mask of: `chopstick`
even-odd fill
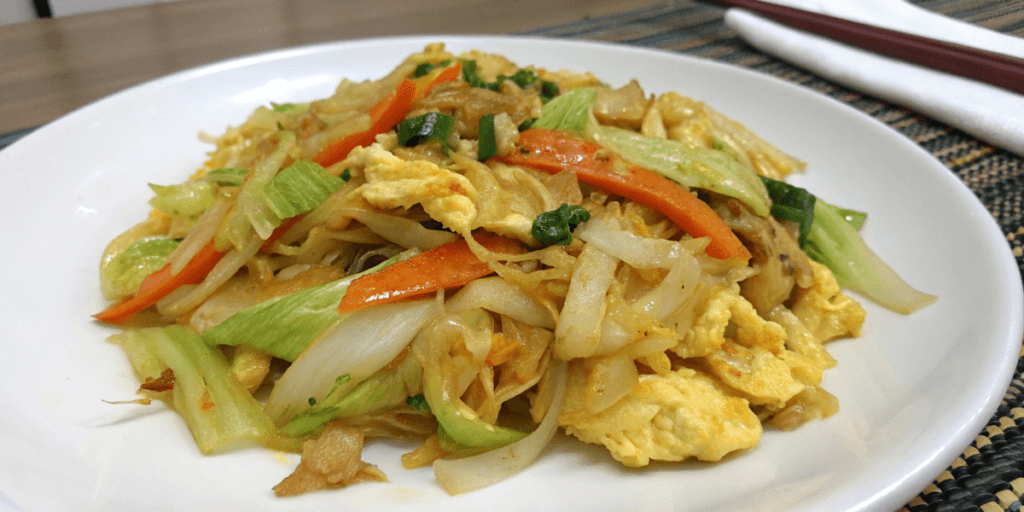
[[[715,0],[719,3],[741,8],[764,16],[794,28],[810,32],[871,51],[941,71],[980,81],[1019,93],[1024,94],[1024,60],[1005,55],[852,21],[757,0]]]

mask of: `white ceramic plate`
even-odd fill
[[[936,477],[979,433],[1005,392],[1018,356],[1022,330],[1022,284],[1004,239],[992,219],[966,187],[935,159],[879,122],[806,89],[742,69],[666,53],[621,46],[539,39],[430,37],[343,42],[257,55],[179,73],[119,93],[49,124],[0,153],[0,231],[4,238],[2,308],[4,369],[0,374],[0,508],[35,510],[374,510],[414,507],[418,510],[515,510],[570,509],[613,510],[895,510]],[[789,433],[767,431],[758,447],[719,463],[656,464],[641,470],[625,470],[602,450],[561,437],[530,469],[492,488],[452,498],[437,486],[430,469],[403,471],[397,457],[413,445],[379,442],[366,450],[365,459],[383,468],[392,481],[286,499],[274,499],[270,488],[292,471],[296,457],[253,448],[205,458],[199,454],[180,418],[162,407],[115,406],[102,401],[133,398],[137,383],[120,349],[103,340],[115,330],[90,320],[105,304],[98,289],[97,259],[108,240],[147,215],[148,182],[167,184],[182,181],[202,163],[209,147],[197,142],[197,131],[217,133],[269,102],[305,101],[329,95],[340,78],[380,78],[408,54],[442,38],[455,52],[473,48],[504,53],[521,65],[589,70],[616,87],[636,76],[648,92],[678,91],[702,99],[809,162],[808,172],[794,180],[832,202],[870,212],[864,234],[871,245],[912,284],[942,297],[937,303],[907,318],[865,303],[869,316],[861,338],[836,341],[829,347],[840,363],[826,375],[825,387],[840,398],[842,412]]]

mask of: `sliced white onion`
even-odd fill
[[[635,268],[668,268],[679,255],[685,251],[679,243],[664,239],[644,238],[621,229],[614,223],[602,218],[595,218],[583,224],[578,233],[580,239],[625,262]]]
[[[605,253],[592,244],[585,244],[577,260],[569,286],[565,302],[561,311],[556,329],[553,350],[555,358],[565,360],[577,357],[587,357],[593,354],[600,341],[602,320],[606,310],[606,296],[613,279],[619,260]]]
[[[428,229],[418,222],[409,218],[385,214],[364,209],[354,208],[342,208],[338,212],[356,219],[380,236],[392,242],[405,248],[415,247],[424,250],[429,250],[444,244],[458,240],[460,236],[452,232]]]
[[[308,408],[310,397],[321,402],[334,387],[339,376],[350,376],[348,385],[353,386],[389,363],[405,348],[425,325],[441,313],[442,305],[434,298],[365,307],[356,311],[331,328],[304,350],[276,383],[265,407],[270,417],[281,423]]]
[[[537,428],[526,437],[512,444],[482,454],[455,460],[436,460],[433,465],[435,476],[442,487],[452,495],[462,494],[489,486],[509,478],[531,464],[541,453],[556,433],[558,426],[558,421],[565,395],[566,381],[565,362],[556,362],[549,365],[547,377],[552,381],[552,405]]]
[[[639,382],[639,374],[631,356],[627,351],[621,351],[616,354],[588,359],[586,364],[591,365],[584,394],[584,401],[587,411],[592,414],[597,414],[611,406],[628,394]]]
[[[489,277],[475,280],[466,285],[447,302],[448,311],[459,313],[476,308],[480,308],[505,315],[527,324],[548,329],[555,329],[555,322],[550,313],[543,305],[516,285],[499,277]]]
[[[224,217],[230,208],[231,204],[223,199],[218,199],[200,216],[196,223],[179,245],[168,257],[167,261],[171,264],[171,274],[178,274],[187,264],[215,235]]]
[[[217,263],[200,285],[189,289],[188,293],[180,294],[172,293],[157,303],[157,309],[163,314],[170,316],[181,316],[196,308],[226,282],[259,251],[264,241],[254,236],[242,250],[233,249],[224,256]]]
[[[637,309],[646,312],[659,321],[664,322],[676,311],[694,291],[700,279],[701,269],[697,260],[688,253],[682,253],[675,260],[665,278],[654,288],[636,300],[632,305]]]

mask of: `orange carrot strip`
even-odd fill
[[[98,320],[110,323],[124,323],[134,314],[150,306],[174,290],[185,284],[192,284],[200,281],[205,278],[225,253],[216,250],[214,241],[211,241],[200,250],[178,274],[172,274],[170,263],[146,277],[135,295],[127,298],[109,307],[101,313],[93,315]]]
[[[433,88],[442,83],[453,81],[461,76],[462,64],[462,60],[457,60],[454,64],[445,68],[432,79],[430,79],[421,87],[417,91],[413,101],[417,101],[427,95]],[[430,77],[427,74],[424,78]]]
[[[327,145],[314,156],[313,161],[326,168],[344,159],[355,147],[367,147],[374,142],[377,135],[385,132],[391,129],[403,119],[412,103],[416,90],[416,85],[412,80],[406,79],[399,86],[396,91],[383,99],[370,109],[372,121],[371,126],[368,130],[349,135]]]
[[[651,207],[665,215],[693,237],[711,237],[711,242],[705,251],[711,256],[722,259],[739,258],[746,261],[751,255],[732,231],[710,207],[682,186],[649,170],[620,161],[616,155],[600,152],[601,147],[591,142],[579,140],[557,131],[534,128],[520,133],[519,144],[523,150],[501,158],[505,163],[529,167],[554,174],[566,169],[576,172],[578,179],[634,201]]]
[[[473,280],[494,273],[488,264],[477,258],[465,240],[458,240],[425,252],[404,261],[395,263],[376,272],[365,275],[353,281],[339,305],[338,312],[343,313],[369,305],[395,302],[445,289],[462,286]],[[494,235],[473,236],[484,247],[494,252],[517,253],[521,251],[521,246],[516,242]]]
[[[302,213],[285,219],[281,223],[264,242],[259,251],[265,253],[270,250],[274,243],[278,240],[301,219],[306,215]]]

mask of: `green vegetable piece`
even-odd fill
[[[558,85],[555,83],[550,81],[542,80],[541,83],[541,92],[540,97],[542,102],[546,103],[559,96],[560,92]]]
[[[430,408],[423,394],[418,394],[406,398],[406,404],[415,409],[420,411],[429,412]]]
[[[432,64],[428,62],[417,65],[414,71],[414,77],[417,78],[424,76],[428,74],[435,69],[442,67],[446,67],[452,63],[452,59],[444,60],[437,64]]]
[[[176,240],[160,237],[147,237],[137,241],[119,253],[113,258],[103,263],[100,269],[100,277],[105,296],[118,297],[126,297],[136,293],[143,280],[149,275],[166,265],[168,256],[176,249],[179,244]]]
[[[350,380],[347,374],[336,380],[337,386],[320,402],[310,402],[311,408],[295,417],[281,429],[281,433],[288,436],[303,436],[319,428],[329,421],[336,418],[370,413],[395,406],[408,401],[410,394],[420,389],[422,380],[422,369],[414,354],[410,351],[397,367],[379,371],[362,381],[349,386]]]
[[[816,198],[805,189],[759,175],[765,186],[772,201],[771,215],[779,219],[795,222],[799,225],[799,235],[798,240],[802,248],[806,243],[807,237],[810,231],[814,218]]]
[[[276,215],[282,219],[288,218],[313,209],[320,205],[325,199],[345,183],[341,178],[328,174],[322,166],[310,161],[300,160],[279,172],[263,189],[263,195],[267,204]]]
[[[362,273],[354,274],[343,279],[281,297],[272,299],[241,310],[202,335],[203,341],[212,346],[246,344],[280,359],[293,362],[304,349],[330,327],[348,316],[338,314],[337,309],[350,283],[358,277],[381,269],[401,259],[402,255],[398,255]]]
[[[274,425],[262,407],[231,373],[229,364],[221,351],[208,346],[201,341],[199,335],[189,327],[178,325],[165,327],[140,329],[115,334],[111,339],[122,347],[141,380],[158,378],[166,368],[173,372],[174,382],[171,391],[171,405],[184,419],[202,454],[209,454],[221,447],[240,440],[253,440],[266,445],[275,438]]]
[[[854,225],[841,214],[842,210],[819,200],[815,204],[814,220],[804,248],[808,255],[831,270],[840,285],[863,294],[882,306],[899,313],[908,314],[936,300],[937,296],[919,291],[907,283],[869,248],[859,236]]]
[[[247,169],[233,168],[222,168],[209,171],[203,177],[205,180],[213,182],[220,186],[241,186],[244,182],[245,178],[249,172]]]
[[[516,129],[521,132],[526,130],[530,128],[534,125],[538,118],[531,118],[522,122]]]
[[[589,110],[597,93],[596,89],[588,88],[579,88],[567,92],[550,101],[543,107],[541,115],[532,125],[532,127],[556,130],[567,130],[582,133],[587,125],[589,118]]]
[[[347,167],[339,176],[343,181],[348,182],[351,178],[351,170]]]
[[[492,83],[485,82],[477,75],[477,64],[475,60],[462,60],[462,71],[463,79],[472,87],[482,88],[495,91],[500,87],[500,84],[507,78],[504,76],[499,76],[497,81]]]
[[[753,209],[756,214],[763,217],[770,215],[770,199],[764,184],[751,166],[742,164],[727,152],[704,147],[695,148],[678,141],[648,137],[632,131],[610,126],[603,126],[592,120],[585,125],[585,134],[604,148],[617,153],[628,162],[653,171],[687,187],[700,188],[738,199]],[[569,92],[552,101],[549,105],[554,104]]]
[[[438,140],[447,149],[447,141],[456,124],[453,117],[445,114],[437,113],[428,113],[404,121],[400,124],[398,138],[398,142],[402,145],[408,147],[416,146],[425,140]]]
[[[537,82],[538,78],[537,74],[533,70],[527,69],[520,69],[509,78],[521,88],[525,88]]]
[[[841,286],[857,291],[890,310],[907,314],[935,300],[936,296],[919,291],[908,284],[864,243],[857,232],[866,217],[865,213],[833,206],[822,201],[803,189],[782,182],[761,177],[773,201],[771,214],[778,218],[797,222],[800,227],[800,245],[811,258],[829,268]]]
[[[838,214],[856,230],[859,230],[863,225],[866,219],[867,214],[864,212],[828,205],[836,210],[837,215]]]
[[[434,67],[434,65],[430,63],[422,63],[417,65],[414,71],[414,77],[417,78],[427,75]]]
[[[308,110],[309,104],[307,103],[299,104],[291,103],[287,103],[279,104],[271,102],[271,107],[274,112],[283,113],[303,113]]]
[[[575,205],[571,206],[563,203],[560,207],[554,210],[540,214],[533,222],[531,233],[537,240],[546,245],[568,245],[573,241],[572,232],[577,225],[590,219],[590,213],[581,206]]]
[[[486,114],[480,118],[478,128],[478,160],[484,162],[490,158],[497,155],[497,146],[494,119],[495,114]]]
[[[149,201],[150,205],[171,217],[194,221],[216,200],[216,192],[213,184],[205,180],[192,180],[181,184],[166,186],[148,184],[156,195]]]

